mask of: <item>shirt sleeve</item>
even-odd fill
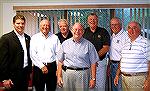
[[[106,29],[102,30],[104,31],[103,40],[104,44],[103,42],[104,45],[109,45],[110,47],[110,36],[107,30]]]
[[[64,59],[64,54],[63,45],[61,45],[60,48],[59,52],[57,54],[57,61],[62,62]]]
[[[55,49],[56,55],[57,55],[61,47],[61,44],[59,39],[57,37],[56,49],[55,47],[56,51]]]
[[[56,49],[55,47],[56,51],[55,49],[56,55],[56,62],[58,65],[58,60],[57,56],[60,50],[61,46],[60,40],[57,38]]]
[[[89,56],[91,63],[92,64],[93,64],[100,60],[97,52],[93,44],[91,43],[89,51],[89,55],[90,57]]]
[[[8,68],[9,64],[9,60],[8,62],[9,58],[8,54],[10,54],[8,52],[9,48],[8,50],[9,46],[8,48],[8,42],[6,37],[2,36],[0,39],[0,81],[4,80],[9,79],[10,75],[9,77],[9,68],[8,70],[9,66]]]
[[[30,56],[32,61],[34,65],[40,68],[40,69],[45,66],[42,62],[41,60],[40,62],[40,59],[38,55],[37,56],[37,52],[36,47],[37,49],[36,44],[37,46],[36,42],[36,38],[32,37],[30,43]]]
[[[150,60],[150,41],[148,39],[147,44],[148,44],[147,47],[147,58],[149,62]]]

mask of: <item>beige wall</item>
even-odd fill
[[[13,4],[9,3],[0,3],[0,37],[3,33],[4,34],[13,30],[12,23],[12,18],[15,14],[15,11],[13,9]]]
[[[3,30],[3,34],[6,33],[7,33],[13,30],[12,21],[13,16],[15,15],[15,11],[13,9],[13,4],[9,3],[3,3],[3,17],[2,22]]]

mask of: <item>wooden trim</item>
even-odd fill
[[[111,20],[114,16],[115,18],[115,9],[110,9],[110,18]]]
[[[67,19],[67,10],[65,10],[64,13],[64,19]]]
[[[94,4],[90,5],[51,5],[37,6],[13,6],[13,10],[19,11],[20,10],[51,10],[49,9],[53,10],[58,9],[64,10],[71,9],[84,9],[99,8],[113,8],[111,9],[116,8],[150,8],[150,4]]]

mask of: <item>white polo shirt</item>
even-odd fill
[[[128,35],[127,32],[122,29],[119,33],[115,35],[113,32],[111,39],[110,53],[110,58],[111,60],[120,61],[121,55],[121,51],[123,47],[123,46],[127,40],[128,39]]]
[[[148,61],[150,61],[149,59],[149,55],[148,54],[150,50],[149,51],[150,47],[149,49],[150,46],[148,42],[144,37],[140,36],[135,40],[135,41],[131,43],[130,40],[127,42],[123,48],[121,56],[122,56],[121,63],[121,72],[132,73],[143,72],[147,72],[148,70]]]

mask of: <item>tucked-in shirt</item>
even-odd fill
[[[14,31],[19,39],[20,42],[24,52],[24,66],[25,68],[28,64],[27,53],[26,43],[25,39],[24,34],[22,35],[18,34],[16,30]]]
[[[58,38],[55,34],[49,33],[47,38],[45,38],[45,36],[41,33],[43,32],[40,32],[32,36],[30,44],[30,53],[32,61],[34,65],[39,67],[40,68],[44,67],[44,64],[42,63],[50,63],[56,61],[56,57],[58,50],[59,52],[60,46],[60,42]]]
[[[86,67],[90,67],[92,63],[93,64],[97,62],[98,60],[99,62],[99,58],[95,48],[93,44],[89,41],[83,38],[80,39],[80,42],[76,42],[72,39],[74,38],[71,38],[63,42],[60,50],[58,54],[58,60],[62,62],[63,60],[63,64],[68,67],[81,67],[79,68]]]
[[[129,38],[128,42],[125,45],[122,51],[121,67],[121,72],[133,73],[138,72],[147,72],[148,70],[148,61],[150,61],[148,58],[149,58],[149,55],[146,54],[149,52],[149,46],[150,48],[148,41],[144,38],[141,36],[139,36],[136,40],[131,43]]]
[[[120,61],[121,57],[121,52],[123,47],[127,41],[128,37],[129,39],[127,32],[122,29],[120,32],[115,35],[113,32],[111,39],[110,53],[110,59],[116,61]]]

